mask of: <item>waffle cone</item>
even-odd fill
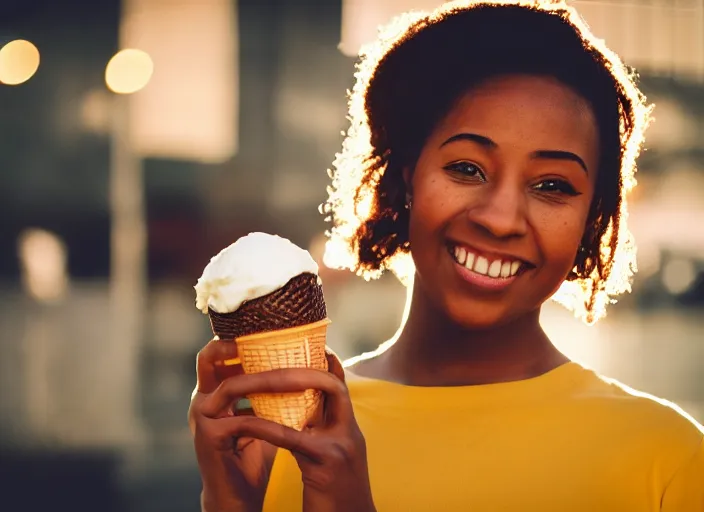
[[[245,373],[255,373],[284,368],[306,368],[327,369],[325,350],[327,326],[329,322],[321,284],[317,275],[302,273],[288,281],[284,286],[267,295],[245,302],[235,312],[219,313],[209,309],[209,317],[213,333],[223,340],[233,340],[237,343],[239,360]],[[319,405],[321,398],[320,391],[308,390],[300,393],[253,395],[248,396],[255,414],[259,417],[301,430]]]
[[[248,374],[286,368],[311,368],[327,370],[328,366],[325,350],[327,326],[330,322],[327,318],[317,322],[297,327],[272,331],[236,338],[238,353],[244,372]],[[248,396],[255,414],[260,417],[301,431],[319,406],[322,399],[322,393],[317,390],[306,390],[302,392],[271,394],[256,394]]]

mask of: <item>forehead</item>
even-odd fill
[[[576,152],[585,158],[598,151],[598,130],[594,114],[588,102],[567,86],[552,78],[517,75],[493,78],[470,90],[461,97],[438,127],[437,136],[444,136],[462,132],[472,132],[491,138],[501,147],[503,143],[529,151],[540,149],[552,149]]]

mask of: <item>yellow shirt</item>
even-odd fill
[[[571,362],[539,377],[510,383],[475,386],[430,388],[409,386],[352,376],[348,383],[356,417],[367,443],[370,480],[378,512],[444,512],[467,511],[496,512],[704,512],[704,436],[702,427],[672,404],[635,391]],[[302,488],[300,473],[291,454],[281,449],[276,457],[264,507],[265,512],[301,511]]]

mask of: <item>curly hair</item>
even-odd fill
[[[592,106],[599,129],[600,147],[599,171],[587,225],[572,270],[554,298],[589,324],[604,316],[606,306],[617,295],[630,290],[630,280],[636,270],[635,245],[627,226],[627,193],[635,184],[636,163],[651,110],[637,86],[635,73],[624,65],[618,56],[592,35],[576,11],[559,0],[463,1],[448,3],[429,14],[413,12],[398,17],[380,32],[378,40],[362,49],[349,102],[350,125],[341,152],[336,155],[328,201],[321,206],[332,226],[326,248],[325,265],[349,269],[368,279],[377,278],[388,269],[406,284],[414,273],[409,236],[409,211],[405,208],[406,188],[402,175],[404,168],[413,168],[427,138],[464,92],[494,76],[520,73],[553,77],[576,91]]]

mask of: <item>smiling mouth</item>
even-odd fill
[[[515,277],[528,268],[528,264],[520,260],[502,259],[490,259],[467,248],[459,245],[450,244],[447,248],[450,255],[457,264],[476,274],[498,280],[507,280]]]

